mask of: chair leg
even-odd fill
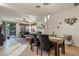
[[[34,47],[31,43],[31,49],[33,52],[34,48]]]
[[[50,56],[50,52],[48,52],[48,56]]]
[[[32,48],[32,51],[34,51],[34,45]]]
[[[30,48],[32,51],[32,45],[31,43],[31,48]]]
[[[38,56],[38,45],[37,48],[37,53],[36,53]]]
[[[43,52],[41,49],[41,55],[42,57],[42,52]]]

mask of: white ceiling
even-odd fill
[[[0,4],[0,17],[6,19],[12,19],[23,18],[24,18],[24,17],[29,19],[27,20],[36,20],[41,18],[39,17],[44,18],[44,15],[45,17],[48,13],[52,14],[63,11],[64,10],[65,10],[69,9],[74,8],[74,4],[72,3],[51,3],[48,5],[43,5],[43,3],[38,3],[40,4],[36,3],[5,3],[7,4],[3,3],[4,4]],[[36,5],[40,5],[40,8],[36,8]]]

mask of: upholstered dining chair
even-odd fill
[[[65,54],[65,41],[64,39],[63,43],[59,44],[58,48],[59,46],[59,50],[61,47],[61,53]],[[58,52],[60,56],[60,49]]]
[[[34,50],[34,46],[38,47],[37,48],[37,50],[36,54],[38,54],[38,48],[40,47],[40,43],[37,37],[37,34],[31,34],[32,41],[34,41],[32,45],[32,50]]]
[[[3,42],[5,41],[5,38],[3,34],[1,33],[2,25],[0,27],[0,46],[3,46]]]
[[[56,51],[54,45],[51,45],[49,40],[49,36],[45,34],[41,34],[43,35],[38,35],[38,36],[40,43],[41,55],[42,57],[42,52],[45,51],[49,54],[47,55],[50,55],[50,53],[53,49],[54,50]]]

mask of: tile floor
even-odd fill
[[[27,43],[26,39],[20,38],[16,38],[12,37],[14,38],[11,37],[10,39],[6,39],[5,43],[4,41],[4,46],[0,48],[0,56],[14,56],[15,55],[16,56],[22,53],[22,50],[23,52],[26,47],[27,47]]]

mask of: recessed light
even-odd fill
[[[79,3],[74,3],[74,6],[79,6]]]
[[[40,5],[37,5],[36,8],[40,8]]]
[[[45,5],[49,5],[49,3],[42,3]]]

